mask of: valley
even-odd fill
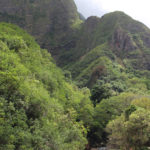
[[[105,147],[109,150],[115,149],[116,150],[128,149],[137,150],[147,150],[150,146],[150,29],[142,23],[135,20],[123,12],[117,11],[106,14],[100,18],[95,16],[92,16],[86,19],[79,13],[73,0],[1,0],[0,5],[0,106],[0,149],[7,150],[89,150],[93,147]]]

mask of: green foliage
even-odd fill
[[[109,139],[109,147],[112,149],[131,149],[140,150],[146,148],[148,148],[150,139],[149,132],[150,134],[150,123],[149,125],[150,119],[150,112],[143,109],[139,109],[135,111],[129,116],[129,120],[126,120],[124,116],[125,115],[123,115],[112,121],[107,125],[107,130],[110,134]]]
[[[130,106],[130,107],[125,110],[125,119],[128,121],[131,114],[135,111],[136,111],[136,107],[133,105]]]
[[[44,1],[42,7],[40,7],[40,2],[36,3],[36,1],[32,0],[28,2],[29,13],[33,14],[33,18],[34,23],[29,21],[31,28],[23,16],[4,14],[0,13],[0,17],[8,21],[18,23],[27,28],[40,42],[43,47],[49,47],[56,55],[56,60],[60,66],[63,66],[67,71],[62,72],[55,64],[50,54],[45,49],[41,49],[34,39],[25,32],[13,25],[4,23],[0,23],[0,149],[9,150],[83,150],[87,142],[86,136],[92,145],[97,146],[108,143],[111,148],[120,149],[145,149],[149,146],[150,140],[149,134],[150,132],[149,122],[150,122],[149,114],[150,102],[149,98],[150,90],[150,83],[149,58],[150,54],[149,35],[149,29],[142,24],[134,20],[122,12],[116,12],[107,14],[100,19],[96,17],[91,17],[84,22],[80,20],[73,1],[71,0],[64,0],[60,3],[58,0]],[[72,77],[79,87],[89,87],[92,93],[86,88],[80,89],[73,84]],[[24,5],[23,1],[19,2],[15,0],[13,4]],[[49,5],[53,7],[47,11],[44,7]],[[48,27],[51,32],[46,32]],[[28,21],[31,19],[26,16]],[[61,9],[63,4],[65,7]],[[44,24],[47,24],[46,29]]]
[[[133,100],[132,103],[134,105],[138,107],[139,107],[149,110],[150,108],[150,98],[148,97],[141,97],[141,98]]]
[[[63,67],[67,70],[71,71],[73,79],[74,79],[79,87],[87,86],[91,89],[96,84],[98,80],[104,81],[104,86],[109,86],[114,96],[122,92],[128,91],[137,92],[146,92],[149,87],[149,83],[147,78],[149,78],[149,61],[148,61],[150,49],[149,46],[150,46],[146,39],[150,39],[149,38],[146,33],[150,33],[149,29],[141,23],[134,20],[122,12],[117,11],[117,12],[110,13],[105,15],[101,18],[94,17],[90,17],[83,23],[81,27],[77,33],[77,39],[75,47],[71,47],[69,51],[64,51],[64,61],[62,58],[61,62],[64,62]],[[100,67],[103,68],[100,72]],[[95,73],[99,71],[98,75]],[[135,81],[135,84],[132,83]]]
[[[135,108],[133,105],[133,109],[130,105],[135,99],[140,98],[143,96],[141,95],[137,95],[133,93],[123,93],[117,96],[111,96],[111,97],[107,99],[103,99],[100,103],[96,105],[94,112],[94,117],[93,115],[94,120],[92,125],[91,126],[91,130],[88,135],[88,136],[90,139],[92,144],[94,145],[107,143],[107,137],[108,135],[105,130],[106,127],[109,122],[109,121],[113,120],[118,116],[119,116],[126,111],[129,114],[135,110]]]
[[[111,93],[108,86],[107,88],[105,85],[101,85],[97,84],[92,88],[91,93],[91,100],[92,100],[94,105],[96,106],[96,104],[101,102],[102,99],[105,99],[110,97],[111,95]]]
[[[85,149],[87,129],[92,121],[93,111],[93,107],[91,101],[89,100],[90,92],[86,89],[79,89],[70,82],[70,77],[69,73],[65,73],[66,79],[63,75],[62,71],[55,65],[53,60],[47,51],[40,48],[31,36],[16,26],[10,24],[2,23],[0,25],[0,149],[7,150],[13,150],[17,149],[22,150],[61,150],[80,150]],[[65,82],[69,80],[70,83]]]

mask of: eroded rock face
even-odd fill
[[[113,47],[114,50],[115,48],[115,51],[116,55],[121,56],[123,52],[124,53],[127,53],[133,51],[137,49],[137,47],[132,39],[132,37],[130,37],[128,33],[119,28],[117,28],[112,37],[112,43],[111,43]]]
[[[40,45],[46,48],[51,49],[51,47],[55,47],[56,46],[63,41],[67,40],[68,34],[72,31],[70,27],[79,16],[78,17],[77,9],[75,5],[73,0],[1,0],[0,5],[0,21],[11,22],[9,23],[14,23],[25,29],[36,38]]]

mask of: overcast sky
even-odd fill
[[[78,11],[82,13],[86,18],[92,15],[101,16],[105,14],[106,13],[118,10],[120,11],[124,11],[125,13],[129,15],[133,18],[142,22],[146,25],[150,27],[150,0],[75,0],[76,3],[78,8]]]

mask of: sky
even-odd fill
[[[101,17],[102,16],[106,13],[116,11],[122,11],[124,12],[136,20],[142,22],[149,27],[150,27],[150,0],[74,0],[77,6],[79,12],[83,14],[86,18],[90,16],[97,16]]]

